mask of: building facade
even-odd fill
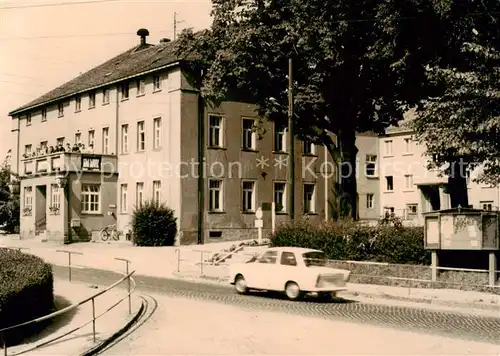
[[[397,128],[393,127],[387,129],[385,135],[381,135],[378,140],[380,156],[379,166],[380,184],[379,190],[380,194],[380,211],[384,217],[389,214],[402,218],[407,224],[423,225],[423,213],[450,208],[450,199],[447,189],[448,180],[446,176],[440,176],[438,171],[426,169],[427,161],[424,155],[426,147],[419,145],[415,138],[414,132],[403,126]],[[478,172],[467,173],[469,207],[479,209],[498,210],[500,199],[500,188],[477,183],[473,181]]]
[[[175,57],[171,43],[163,41],[158,45],[147,44],[144,31],[138,46],[110,60],[11,113],[15,146],[12,151],[12,168],[20,177],[21,203],[21,238],[41,237],[61,241],[78,241],[99,240],[100,230],[107,226],[116,225],[122,240],[130,239],[131,219],[134,209],[150,199],[165,203],[175,211],[179,230],[178,243],[185,244],[258,237],[254,223],[256,208],[274,201],[276,206],[276,224],[289,221],[288,155],[290,151],[286,130],[256,116],[255,107],[246,103],[228,102],[214,109],[202,101],[196,88],[191,86],[183,66],[183,60]],[[295,159],[294,216],[306,215],[312,219],[325,219],[328,215],[329,186],[333,178],[332,162],[325,148],[296,139]],[[271,230],[271,213],[264,211],[264,231]]]

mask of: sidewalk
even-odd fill
[[[79,355],[92,349],[108,339],[127,325],[139,312],[143,301],[136,294],[132,294],[132,314],[128,314],[128,303],[126,299],[111,310],[96,320],[96,340],[94,344],[92,322],[76,331],[44,346],[39,346],[79,327],[92,320],[92,303],[89,302],[55,318],[50,326],[37,335],[27,340],[22,344],[8,348],[8,355],[14,355],[27,352],[31,355]],[[56,279],[54,285],[55,304],[59,310],[81,301],[99,292],[101,288],[80,283]],[[95,314],[97,318],[126,295],[126,290],[119,288],[113,288],[95,299]]]
[[[218,252],[238,242],[228,242],[203,245],[197,245],[173,247],[136,247],[128,244],[116,243],[82,243],[67,245],[56,244],[48,242],[43,243],[35,240],[26,240],[20,241],[8,236],[1,236],[0,241],[0,247],[20,247],[29,248],[29,252],[42,258],[51,264],[68,266],[68,254],[55,251],[62,250],[78,252],[84,255],[72,255],[72,265],[125,272],[125,263],[114,258],[127,258],[131,263],[130,269],[136,271],[136,275],[142,275],[167,278],[178,278],[207,283],[222,283],[227,284],[227,266],[212,266],[208,264],[200,265],[203,250],[203,259],[208,259],[212,253]],[[347,292],[343,294],[346,298],[355,297],[402,300],[429,304],[467,308],[491,309],[500,316],[500,296],[486,293],[448,289],[436,289],[412,288],[349,283]],[[178,260],[178,252],[182,258],[179,264]]]

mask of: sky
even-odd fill
[[[6,123],[0,126],[0,161],[14,143],[11,132],[12,121],[8,113],[101,63],[137,45],[139,39],[136,33],[139,28],[147,28],[151,34],[147,39],[148,43],[157,44],[161,38],[173,39],[174,25],[174,12],[177,12],[177,34],[185,28],[202,29],[210,26],[211,0],[36,0],[24,1],[0,0],[0,119]]]

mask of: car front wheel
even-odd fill
[[[243,294],[247,293],[248,290],[246,282],[243,276],[242,275],[238,275],[235,279],[235,289],[239,294]]]
[[[300,298],[301,296],[301,292],[299,287],[297,283],[293,282],[288,282],[285,287],[285,293],[288,299],[294,301]]]

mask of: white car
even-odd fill
[[[331,268],[327,266],[327,260],[324,253],[319,250],[294,247],[272,247],[267,249],[259,255],[246,263],[237,263],[230,266],[230,283],[235,286],[236,292],[243,294],[250,290],[261,290],[285,292],[286,296],[291,300],[297,300],[305,294],[314,293],[321,297],[331,298],[339,291],[346,290],[346,283],[351,275],[349,270]]]

